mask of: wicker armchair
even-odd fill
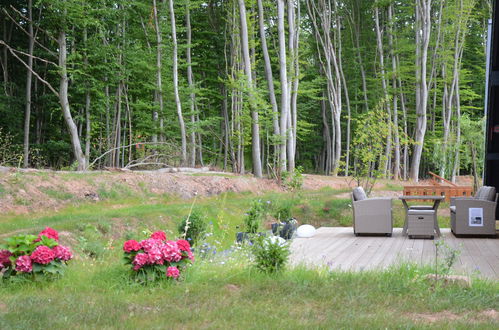
[[[474,197],[465,197],[451,198],[451,204],[450,208],[451,214],[451,231],[456,235],[471,235],[494,236],[496,235],[496,225],[495,212],[498,198],[494,187],[482,186],[477,192]]]
[[[384,234],[391,237],[393,231],[392,208],[392,198],[368,198],[362,187],[356,187],[351,194],[352,201],[353,217],[354,233],[357,237],[360,234]]]

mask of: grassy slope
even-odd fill
[[[28,283],[0,283],[0,329],[36,327],[65,328],[136,328],[140,327],[165,328],[177,326],[188,328],[274,328],[347,327],[409,327],[426,324],[417,322],[414,313],[438,313],[448,311],[457,314],[456,319],[440,318],[434,325],[452,327],[490,327],[499,325],[477,313],[489,309],[499,310],[499,284],[476,280],[471,289],[434,287],[422,279],[422,274],[431,271],[405,266],[382,273],[340,273],[295,269],[274,278],[255,272],[242,257],[198,259],[194,267],[189,270],[183,283],[166,283],[143,287],[129,283],[127,268],[121,264],[121,243],[128,236],[137,234],[144,229],[169,229],[172,236],[178,220],[188,213],[193,201],[170,197],[146,196],[131,200],[117,194],[102,202],[70,207],[53,214],[43,214],[26,217],[0,216],[0,233],[16,231],[35,232],[47,225],[69,232],[73,238],[85,237],[89,240],[95,240],[105,247],[98,260],[83,256],[77,239],[73,248],[79,256],[71,264],[65,277],[54,282]],[[292,203],[293,215],[300,220],[318,225],[351,225],[351,211],[348,207],[349,200],[334,197],[344,191],[323,190],[302,193],[300,199],[296,195],[271,193],[257,197],[275,204]],[[243,215],[255,195],[228,193],[220,196],[196,199],[196,208],[208,216],[212,235],[208,241],[219,249],[230,247]],[[396,224],[401,225],[403,212],[400,202],[395,202]],[[88,235],[84,225],[89,223],[99,229],[98,234]]]

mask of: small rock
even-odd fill
[[[449,285],[456,285],[464,287],[471,287],[471,280],[468,276],[456,275],[445,275],[429,274],[425,276],[427,280],[434,280],[432,281],[438,280],[443,282],[444,284]]]
[[[93,201],[99,201],[100,199],[97,193],[92,192],[88,192],[84,194],[85,198]]]

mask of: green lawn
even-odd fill
[[[63,278],[54,281],[24,282],[0,282],[0,329],[29,328],[172,328],[177,327],[193,329],[204,328],[381,328],[392,327],[405,328],[433,326],[451,328],[490,328],[499,326],[499,320],[484,316],[484,310],[499,310],[499,283],[475,279],[471,288],[435,285],[423,279],[431,270],[405,265],[382,272],[345,273],[320,270],[291,269],[279,275],[271,276],[259,273],[252,267],[244,249],[231,252],[235,233],[242,230],[242,219],[252,200],[258,198],[269,205],[271,215],[275,207],[290,205],[293,215],[302,222],[328,226],[351,225],[350,201],[341,190],[324,189],[293,194],[272,193],[261,195],[227,193],[219,196],[186,200],[169,196],[141,197],[133,200],[123,192],[109,196],[106,201],[68,207],[58,212],[28,216],[0,216],[0,233],[21,232],[35,233],[46,226],[50,226],[64,233],[61,240],[71,245],[76,255]],[[205,241],[219,252],[203,257],[198,253],[195,264],[186,273],[182,282],[142,286],[130,281],[128,268],[121,261],[121,245],[124,240],[133,237],[144,230],[166,230],[170,237],[176,235],[175,229],[179,220],[188,213],[193,204],[195,209],[206,215],[210,234]],[[402,203],[395,201],[395,224],[401,225],[403,217]],[[428,315],[434,322],[425,321]],[[442,217],[442,224],[449,220]]]

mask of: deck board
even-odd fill
[[[395,228],[392,237],[372,236],[354,236],[352,227],[323,227],[318,229],[316,235],[311,238],[295,238],[291,245],[291,264],[296,265],[303,264],[309,267],[328,267],[332,269],[359,271],[375,269],[381,269],[404,262],[409,262],[421,265],[433,265],[435,261],[435,241],[427,239],[410,239],[402,234],[402,228]],[[442,238],[450,248],[459,250],[460,254],[453,267],[453,273],[479,276],[480,277],[499,280],[499,239],[483,238],[457,238],[451,234],[449,229],[445,228],[442,230]]]

